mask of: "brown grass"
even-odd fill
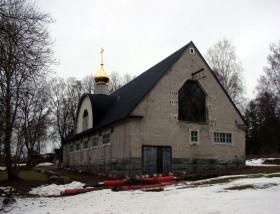
[[[41,181],[46,182],[48,181],[48,177],[46,175],[33,170],[23,170],[25,171],[20,171],[18,177],[19,175],[19,178],[23,180],[34,181]],[[8,171],[0,171],[0,181],[3,181],[8,179],[7,172]]]

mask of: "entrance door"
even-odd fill
[[[159,174],[168,174],[171,170],[171,147],[151,146],[143,146],[142,150],[143,152],[143,174],[147,174],[151,175],[156,173]]]

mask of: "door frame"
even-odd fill
[[[163,150],[164,148],[168,148],[170,152],[170,156],[169,167],[170,165],[169,173],[172,169],[172,146],[164,146],[146,145],[142,145],[142,174],[146,174],[146,172],[144,172],[144,148],[149,147],[156,148],[156,151],[157,157],[155,157],[156,159],[156,168],[155,173],[158,174],[167,175],[168,172],[164,172],[164,167]],[[158,161],[160,158],[159,156],[161,156],[161,162],[162,161],[159,165]],[[159,166],[161,166],[161,170],[160,171]],[[161,154],[159,154],[159,151],[161,151]]]

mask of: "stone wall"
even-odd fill
[[[119,176],[130,176],[132,177],[138,175],[142,175],[142,158],[126,158],[124,159],[114,159],[103,161],[105,160],[99,160],[92,163],[88,165],[81,164],[75,165],[69,165],[69,167],[82,170],[86,170],[95,173],[100,173],[108,175]],[[172,161],[172,166],[171,164],[172,169],[171,173],[175,174],[184,174],[192,172],[207,170],[209,170],[239,168],[245,167],[245,161],[240,159],[227,160],[205,159],[178,158],[173,158]]]

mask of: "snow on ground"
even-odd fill
[[[259,159],[254,159],[246,160],[246,165],[249,166],[278,166],[280,165],[267,164],[263,163],[267,160],[274,160],[278,158],[261,158]]]
[[[2,166],[0,167],[0,171],[6,170],[6,167]]]
[[[190,185],[195,182],[191,182],[186,185],[171,186],[164,188],[164,191],[158,192],[147,192],[139,190],[135,191],[114,192],[108,189],[90,192],[73,196],[61,197],[18,198],[16,206],[10,213],[35,214],[36,213],[62,214],[81,213],[86,214],[112,213],[116,214],[121,213],[156,213],[160,214],[169,213],[192,213],[196,214],[223,213],[279,213],[280,207],[279,201],[280,199],[280,173],[276,174],[254,176],[257,178],[237,178],[233,175],[234,180],[230,182],[208,185],[196,186]],[[234,190],[231,188],[241,188],[241,190]]]
[[[64,185],[59,185],[53,184],[41,186],[42,187],[33,188],[29,193],[42,196],[48,196],[61,195],[62,192],[63,194],[65,189],[82,188],[85,184],[79,182],[73,181],[72,183]]]
[[[35,166],[36,167],[50,166],[54,165],[52,164],[54,163],[45,162],[43,163],[41,163]]]

